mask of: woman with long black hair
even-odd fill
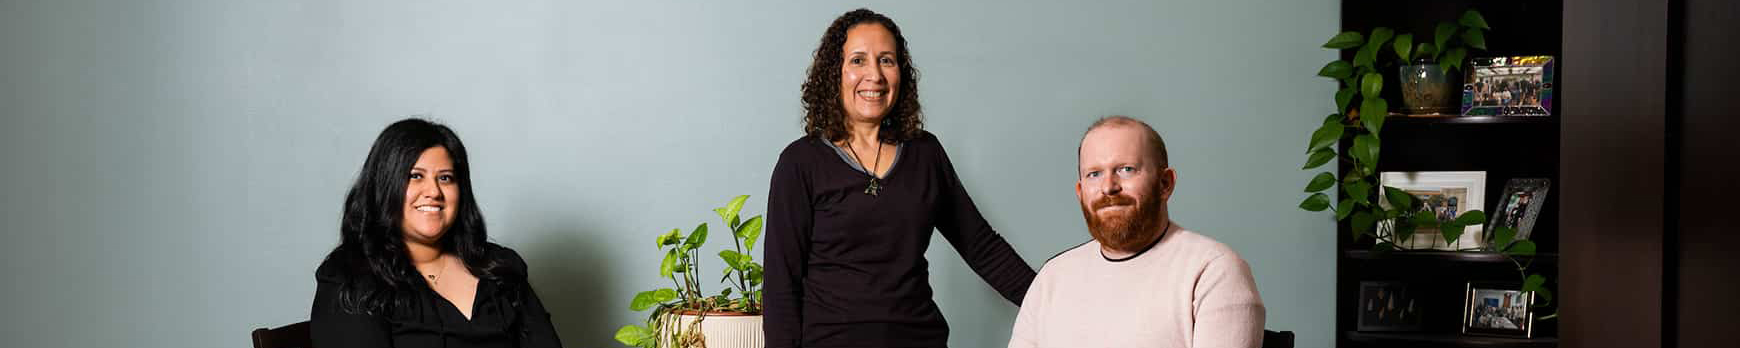
[[[925,256],[933,230],[939,231],[974,271],[1005,298],[1018,306],[1036,274],[979,213],[936,136],[922,129],[917,80],[918,74],[899,28],[890,18],[862,8],[840,16],[825,31],[802,89],[805,136],[789,144],[781,154],[772,174],[767,215],[764,328],[768,347],[945,347],[950,329],[933,299]]]
[[[561,347],[549,315],[528,283],[526,263],[516,252],[488,241],[484,220],[473,197],[468,157],[463,143],[450,128],[417,118],[395,122],[379,134],[346,198],[340,230],[341,242],[316,271],[317,289],[311,316],[313,345],[324,348],[371,347]]]

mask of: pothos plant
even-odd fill
[[[1304,190],[1309,196],[1298,205],[1302,209],[1315,212],[1330,211],[1337,221],[1346,221],[1355,241],[1365,238],[1374,238],[1374,252],[1406,250],[1417,229],[1436,228],[1445,242],[1452,243],[1459,240],[1466,226],[1478,225],[1485,221],[1485,213],[1473,209],[1456,216],[1441,216],[1423,208],[1426,204],[1404,190],[1376,184],[1381,148],[1381,132],[1388,113],[1388,102],[1382,95],[1385,68],[1423,58],[1438,61],[1446,73],[1461,66],[1469,48],[1485,50],[1484,31],[1490,29],[1478,11],[1468,10],[1457,23],[1443,22],[1437,26],[1433,42],[1414,44],[1412,33],[1396,36],[1392,29],[1379,26],[1366,35],[1356,31],[1341,32],[1322,45],[1325,49],[1356,50],[1352,62],[1338,59],[1325,65],[1316,75],[1337,80],[1340,87],[1334,97],[1337,111],[1327,116],[1311,136],[1304,170],[1315,170],[1333,161],[1348,164],[1339,177],[1333,171],[1321,171],[1309,181]],[[1459,251],[1491,252],[1503,254],[1515,264],[1523,280],[1522,292],[1535,292],[1541,300],[1535,306],[1545,306],[1551,302],[1551,292],[1544,286],[1547,280],[1543,275],[1527,273],[1536,246],[1529,240],[1514,240],[1515,229],[1497,227],[1493,232],[1493,243],[1485,248],[1468,248]],[[1331,207],[1333,188],[1338,184],[1345,195]],[[1338,154],[1336,144],[1349,139],[1352,145]],[[1393,48],[1394,55],[1385,54],[1387,48]]]
[[[685,236],[679,228],[657,236],[656,245],[665,254],[659,269],[659,276],[671,281],[673,286],[640,292],[630,301],[630,309],[637,311],[652,310],[644,325],[627,325],[618,330],[615,337],[619,342],[631,346],[650,348],[662,346],[688,347],[701,346],[700,323],[710,314],[726,312],[759,315],[762,310],[762,294],[763,266],[755,262],[749,254],[763,229],[763,219],[759,215],[741,221],[739,214],[749,195],[734,197],[726,206],[714,209],[732,233],[733,248],[717,253],[726,266],[719,281],[727,284],[718,294],[708,296],[703,291],[699,248],[706,242],[709,235],[709,225],[703,222]],[[677,315],[694,315],[696,319],[687,323],[678,320]]]

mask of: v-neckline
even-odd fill
[[[462,310],[454,303],[449,299],[431,286],[425,282],[425,288],[429,290],[438,299],[443,303],[445,308],[459,315],[467,323],[473,323],[477,314],[476,310],[482,296],[484,282],[480,278],[473,287],[473,292],[470,315],[466,315],[466,311]]]
[[[864,165],[854,163],[848,162],[847,158],[838,158],[837,162],[846,167],[846,169],[863,174],[880,181],[886,181],[895,173],[902,163],[901,159],[906,143],[891,144],[896,147],[891,164],[886,173],[880,176],[875,175],[872,171],[875,168],[858,169]],[[845,157],[838,155],[845,150],[845,149],[834,144],[830,141],[818,137],[817,140],[821,141],[823,146],[827,148],[831,152],[835,152],[836,157]]]

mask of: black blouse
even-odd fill
[[[832,144],[812,136],[793,141],[781,154],[772,176],[766,222],[765,257],[764,328],[768,347],[946,347],[949,327],[932,298],[925,253],[933,230],[939,231],[982,279],[1018,306],[1036,273],[977,211],[936,137],[927,132],[900,147],[894,163],[882,180],[878,196],[864,193],[869,177],[837,154]]]
[[[454,348],[477,347],[561,347],[548,313],[528,284],[521,284],[520,306],[515,307],[500,282],[479,279],[471,318],[467,319],[456,306],[422,282],[407,303],[411,305],[386,309],[384,315],[346,313],[339,304],[339,286],[350,278],[341,257],[330,257],[316,270],[317,288],[311,316],[313,346],[325,348],[368,347],[450,347]],[[489,255],[511,270],[502,270],[524,276],[526,268],[524,260],[512,250],[491,244]]]

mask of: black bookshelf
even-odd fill
[[[1487,252],[1427,251],[1375,252],[1370,238],[1354,240],[1345,221],[1337,226],[1336,347],[1558,347],[1556,320],[1536,321],[1534,338],[1506,338],[1461,334],[1466,287],[1469,282],[1520,282],[1522,277],[1511,257]],[[1560,264],[1559,191],[1561,150],[1562,106],[1569,101],[1562,89],[1554,95],[1555,109],[1552,116],[1472,117],[1447,116],[1415,117],[1393,114],[1386,118],[1381,137],[1380,172],[1448,171],[1486,171],[1483,212],[1493,212],[1507,181],[1516,178],[1548,178],[1554,183],[1529,239],[1537,244],[1538,255],[1515,260],[1529,265],[1529,273],[1539,273],[1557,281]],[[1488,51],[1470,53],[1470,57],[1525,55],[1562,55],[1563,1],[1555,0],[1490,1],[1482,0],[1399,1],[1373,0],[1343,0],[1341,30],[1367,32],[1378,26],[1393,28],[1397,33],[1430,34],[1439,21],[1455,21],[1467,9],[1479,10],[1493,29],[1486,34]],[[1424,316],[1420,328],[1410,332],[1362,332],[1358,330],[1359,285],[1368,281],[1405,283],[1412,298],[1420,301]],[[1399,109],[1400,85],[1394,67],[1385,68],[1384,97]],[[1536,309],[1537,315],[1554,312],[1554,308]],[[1344,60],[1352,60],[1352,51],[1342,52]],[[1339,146],[1342,151],[1352,145],[1345,140]],[[1563,69],[1555,77],[1562,82]]]

